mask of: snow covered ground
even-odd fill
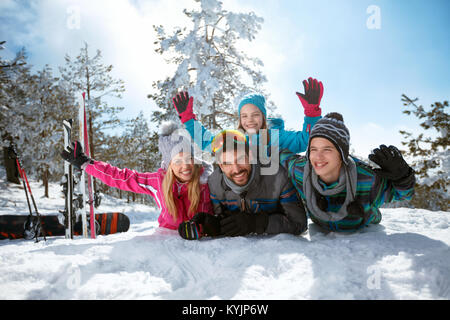
[[[56,237],[38,243],[28,240],[0,240],[0,299],[299,299],[450,299],[450,213],[413,209],[383,209],[383,222],[379,225],[368,228],[361,232],[346,235],[334,233],[323,234],[310,223],[308,233],[300,237],[284,234],[273,236],[256,236],[188,241],[181,239],[175,231],[158,228],[158,210],[141,204],[129,204],[125,201],[104,197],[99,212],[120,211],[127,214],[131,221],[130,230],[125,233],[98,237],[94,240],[79,238],[72,240]],[[0,214],[28,214],[24,192],[18,186],[6,183],[4,169],[0,166]],[[41,214],[54,214],[63,207],[64,202],[58,183],[50,186],[50,199],[43,198],[43,189],[39,183],[31,181],[31,187]]]

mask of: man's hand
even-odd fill
[[[268,215],[264,213],[257,213],[253,214],[244,212],[240,212],[238,213],[234,213],[227,217],[221,220],[221,229],[222,235],[227,236],[243,236],[253,232],[259,233],[263,233],[267,227],[268,221]]]

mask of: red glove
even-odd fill
[[[179,115],[180,119],[183,124],[188,121],[192,119],[196,119],[196,117],[194,113],[193,112],[193,97],[189,97],[189,96],[188,92],[180,92],[174,99],[173,97],[173,101],[175,108]]]
[[[296,93],[300,100],[303,106],[304,110],[304,114],[309,117],[316,117],[321,116],[321,112],[320,103],[323,95],[323,91],[324,91],[322,82],[318,82],[317,80],[310,77],[307,82],[305,79],[303,82],[305,93],[306,94],[302,94],[297,91]]]

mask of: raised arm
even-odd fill
[[[207,152],[211,152],[211,147],[210,145],[213,138],[212,133],[205,128],[197,119],[195,114],[193,112],[193,106],[194,98],[189,96],[188,92],[181,92],[173,99],[173,103],[176,110],[182,123],[184,124],[186,129],[189,133],[194,141],[202,150]]]
[[[284,126],[284,122],[282,119],[274,118],[270,118],[268,121],[270,125],[271,138],[272,142],[270,143],[278,143],[279,147],[279,150],[286,149],[294,153],[299,153],[304,152],[307,148],[310,132],[315,123],[322,118],[321,116],[311,117],[305,116],[303,126],[301,131],[295,131],[285,130]]]
[[[279,128],[279,150],[286,148],[295,153],[304,152],[307,148],[310,133],[312,128],[321,117],[322,109],[321,111],[320,104],[324,90],[322,82],[319,81],[310,77],[309,79],[303,81],[304,90],[305,94],[296,92],[304,110],[304,121],[302,131],[290,131],[284,130],[284,123],[282,128]]]

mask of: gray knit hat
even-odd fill
[[[180,128],[175,122],[169,121],[171,122],[164,122],[161,126],[158,144],[159,146],[159,150],[162,156],[161,168],[167,170],[170,162],[174,156],[181,152],[185,153],[189,153],[194,156],[193,146],[190,140],[190,137],[185,133],[185,129]]]
[[[350,134],[348,128],[345,126],[342,115],[339,113],[333,112],[326,115],[315,124],[312,129],[310,134],[307,152],[307,156],[309,159],[309,151],[311,140],[315,137],[322,137],[327,139],[332,142],[340,153],[343,161],[346,165],[348,161],[350,142]]]

